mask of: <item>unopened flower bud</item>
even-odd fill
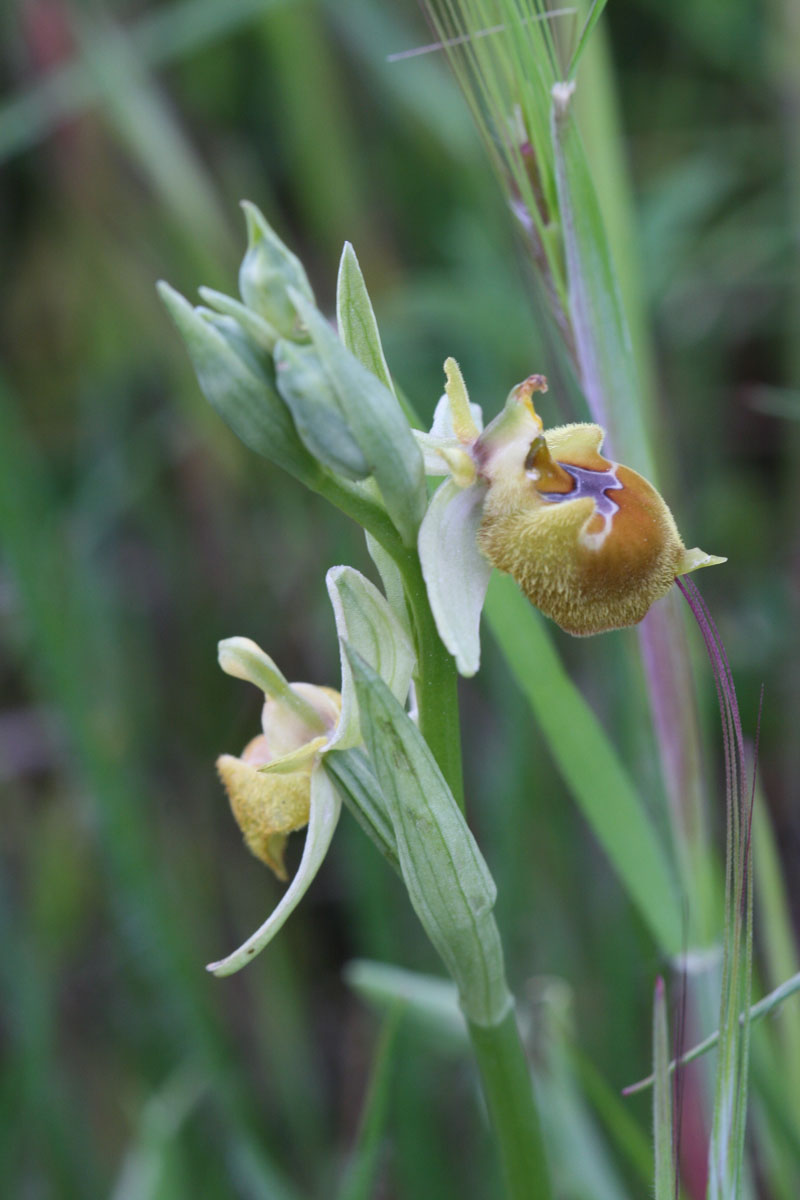
[[[239,287],[244,303],[267,322],[281,337],[296,338],[300,332],[295,306],[289,298],[288,289],[294,287],[313,304],[314,296],[305,271],[300,261],[279,238],[256,206],[248,202],[243,202],[247,225],[248,248],[241,265],[239,276]]]

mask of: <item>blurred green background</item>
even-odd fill
[[[432,40],[411,0],[179,0],[145,3],[14,0],[0,12],[0,772],[2,788],[0,1160],[9,1197],[333,1197],[347,1175],[381,1025],[340,977],[354,955],[438,970],[398,884],[347,816],[311,893],[275,944],[244,974],[218,982],[202,966],[235,946],[274,906],[281,888],[243,848],[212,767],[219,751],[237,752],[258,727],[258,695],[218,672],[214,646],[221,636],[247,634],[268,648],[289,678],[335,683],[339,664],[323,573],[340,561],[373,573],[359,531],[240,445],[203,402],[183,349],[153,290],[161,276],[191,296],[201,282],[231,292],[245,239],[238,199],[252,198],[305,261],[321,302],[330,306],[342,240],[354,242],[376,306],[390,367],[421,413],[432,413],[447,354],[459,358],[474,398],[493,414],[512,384],[534,370],[550,375],[545,423],[581,415],[534,301],[524,255],[464,103],[439,55],[390,63],[386,56]],[[699,580],[731,654],[746,726],[753,731],[759,687],[766,684],[760,768],[795,914],[799,900],[800,630],[800,24],[794,0],[612,0],[605,21],[638,214],[623,235],[640,264],[657,365],[660,421],[672,453],[668,497],[687,541],[731,559]],[[559,779],[530,715],[487,634],[483,672],[463,687],[469,816],[500,887],[498,914],[516,989],[533,976],[561,977],[585,1092],[624,1185],[644,1195],[649,1147],[647,1100],[615,1108],[614,1093],[647,1069],[651,987],[660,960]],[[481,1199],[496,1194],[496,1169],[469,1065],[401,1024],[390,1059],[380,1177],[366,1196]],[[658,776],[651,740],[628,725],[629,633],[557,645],[646,795]],[[698,657],[713,779],[721,758],[711,682]]]

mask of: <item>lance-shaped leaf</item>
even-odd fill
[[[299,333],[296,309],[289,296],[289,289],[294,288],[313,305],[314,296],[303,265],[274,232],[264,216],[255,205],[246,201],[242,204],[247,224],[248,248],[241,265],[239,275],[239,288],[244,303],[268,322],[283,337],[293,337]]]
[[[646,807],[590,706],[570,679],[548,635],[545,622],[530,605],[509,576],[495,573],[489,587],[486,608],[487,620],[516,681],[526,697],[543,732],[560,773],[609,858],[613,868],[663,951],[670,955],[680,954],[682,946],[682,923],[680,903],[670,860]]]
[[[337,282],[337,324],[340,336],[345,346],[366,367],[394,394],[394,387],[385,358],[374,312],[353,246],[346,241],[341,257]]]
[[[422,734],[380,678],[358,654],[347,651],[358,698],[361,727],[394,830],[401,870],[412,904],[429,937],[457,984],[463,1012],[476,1025],[495,1025],[510,1012],[511,1001],[505,982],[502,949],[492,910],[497,892],[489,870]]]
[[[451,478],[442,484],[432,499],[422,524],[419,536],[419,555],[431,607],[440,637],[448,650],[455,658],[458,671],[465,676],[475,675],[480,661],[480,619],[491,572],[491,566],[478,547],[477,537],[486,489],[479,483],[462,489]]]
[[[344,648],[345,644],[357,653],[383,680],[396,700],[404,705],[407,699],[416,657],[410,638],[393,613],[386,599],[371,582],[352,567],[337,566],[330,569],[326,576],[326,584],[334,612],[342,659],[342,707],[340,721],[330,747],[345,748],[356,745],[362,740],[359,728],[358,709],[352,673]]]
[[[217,976],[225,976],[236,972],[252,960],[268,943],[282,927],[305,893],[317,872],[327,852],[340,815],[341,801],[336,789],[322,766],[316,766],[311,776],[310,813],[304,848],[300,864],[283,898],[264,923],[234,952],[222,960],[209,964],[206,969]]]
[[[282,339],[275,346],[274,358],[278,391],[292,413],[297,431],[304,444],[315,457],[335,472],[354,480],[364,479],[369,473],[369,466],[342,413],[336,393],[330,385],[314,348]]]
[[[322,315],[303,295],[291,288],[290,294],[308,331],[330,383],[338,396],[341,409],[378,485],[388,512],[406,545],[413,545],[426,505],[425,477],[422,457],[398,401],[389,389],[348,350]]]
[[[266,370],[258,368],[252,356],[245,358],[220,329],[213,326],[177,292],[163,281],[158,285],[160,295],[184,339],[203,394],[236,435],[251,449],[279,465],[310,486],[319,478],[320,468],[299,438],[290,415]]]

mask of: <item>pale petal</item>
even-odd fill
[[[452,480],[446,480],[433,496],[420,530],[419,553],[431,607],[441,639],[455,659],[459,672],[467,677],[476,673],[480,659],[479,623],[492,566],[478,548],[477,537],[486,489],[479,483],[463,490]]]
[[[413,429],[413,434],[422,454],[426,475],[440,477],[449,474],[449,467],[441,451],[450,452],[463,449],[455,436],[444,438]]]
[[[266,764],[258,768],[261,774],[275,774],[279,775],[290,774],[300,771],[309,766],[315,756],[328,742],[328,737],[323,735],[305,743],[297,748],[271,760]]]
[[[267,697],[279,702],[293,712],[296,718],[303,722],[312,733],[319,732],[324,728],[324,723],[314,707],[296,689],[292,689],[272,659],[251,639],[243,637],[232,637],[218,642],[218,659],[220,667],[230,676],[252,683],[263,691]]]
[[[309,821],[302,858],[296,873],[283,898],[266,921],[234,952],[222,960],[209,964],[207,970],[218,976],[225,976],[236,972],[252,960],[278,932],[306,892],[327,853],[341,810],[341,800],[331,781],[322,767],[318,766],[312,771]]]

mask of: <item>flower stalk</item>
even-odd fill
[[[209,309],[195,309],[164,284],[161,293],[187,343],[202,388],[221,415],[246,443],[287,470],[362,526],[386,587],[385,596],[355,570],[335,566],[326,576],[341,648],[341,694],[315,684],[289,684],[269,657],[247,638],[228,639],[220,645],[220,664],[227,673],[256,685],[264,694],[263,732],[238,756],[222,755],[218,767],[247,846],[281,877],[286,837],[308,824],[303,857],[281,903],[239,949],[208,967],[216,975],[229,975],[250,961],[277,933],[314,879],[335,832],[343,802],[402,877],[422,925],[454,980],[470,1032],[511,1200],[548,1200],[550,1191],[529,1066],[518,1031],[493,910],[497,889],[465,819],[456,667],[473,674],[478,662],[477,625],[490,567],[481,557],[475,583],[459,579],[459,562],[450,563],[449,590],[471,587],[469,653],[453,657],[431,598],[436,592],[421,560],[421,526],[428,520],[425,459],[394,391],[371,306],[353,249],[346,245],[338,275],[338,337],[317,308],[301,263],[285,248],[256,209],[246,206],[249,245],[239,277],[243,302],[204,290]],[[456,434],[467,440],[479,432],[460,374],[452,361],[447,376]],[[468,468],[455,486],[470,488],[478,471],[462,449],[452,463]],[[477,555],[474,529],[460,544],[467,558]],[[414,719],[405,707],[413,671]]]

